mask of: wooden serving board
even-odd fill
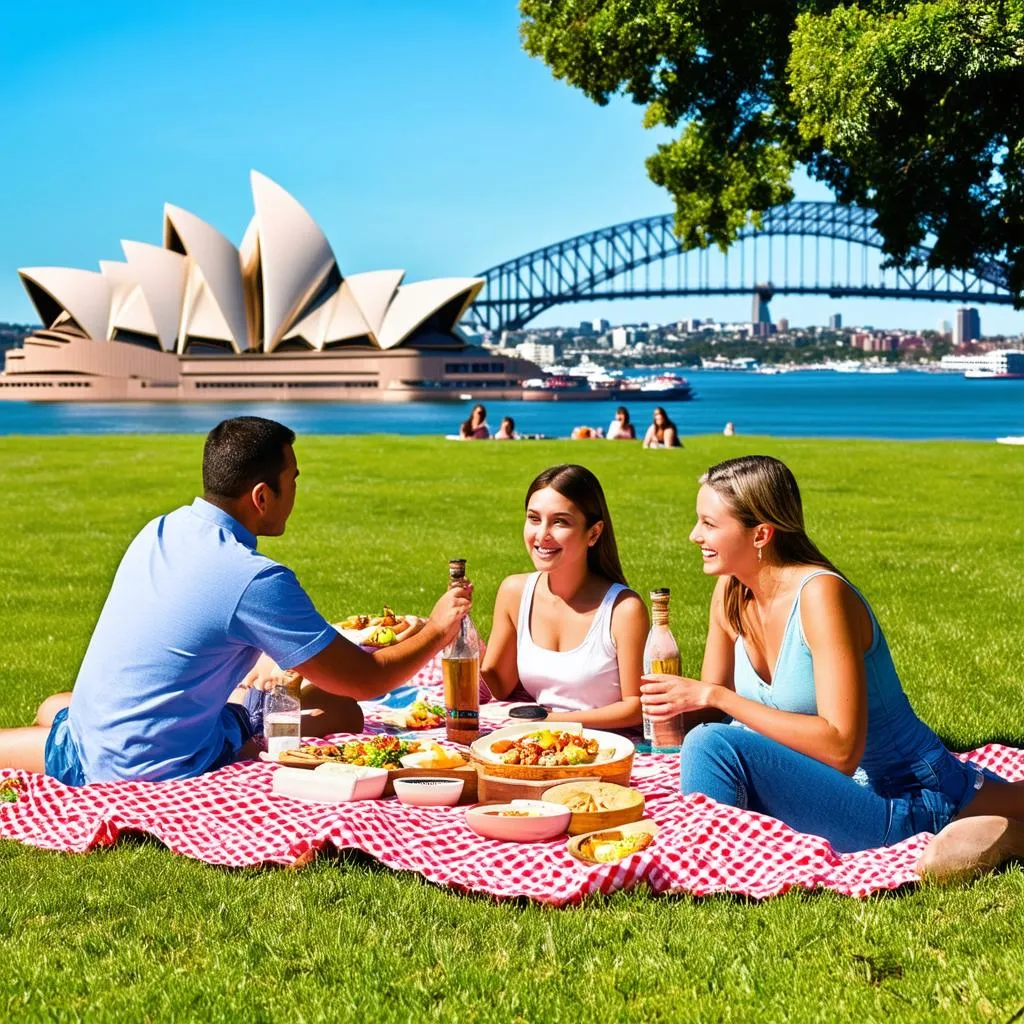
[[[384,797],[394,796],[393,779],[407,777],[429,777],[460,778],[465,781],[459,804],[477,802],[478,782],[478,771],[472,763],[458,768],[442,769],[420,768],[398,768],[388,769],[388,781],[383,793]],[[264,752],[260,752],[260,759],[270,763],[290,767],[313,769],[323,764],[338,763],[337,759],[326,758],[312,759],[289,757],[286,752],[279,760],[272,759]]]

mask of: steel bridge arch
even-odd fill
[[[759,228],[747,224],[723,258],[725,270],[722,280],[711,282],[707,272],[712,250],[683,251],[673,231],[673,215],[663,214],[605,227],[540,248],[480,272],[486,284],[464,319],[467,325],[494,330],[519,329],[543,311],[560,304],[593,299],[750,294],[758,287],[757,245],[760,240],[793,237],[823,239],[881,251],[884,240],[873,226],[873,210],[827,202],[797,201],[766,210]],[[916,267],[887,269],[891,282],[854,284],[849,271],[846,280],[820,283],[820,267],[815,268],[815,283],[805,280],[802,254],[799,281],[770,282],[772,293],[827,294],[834,297],[903,298],[980,303],[1014,304],[1015,296],[1008,290],[1006,269],[996,262],[980,262],[967,272],[928,268],[929,248],[919,247],[913,254]],[[694,260],[705,269],[696,282],[657,287],[604,287],[636,270],[673,257]],[[742,254],[740,281],[729,282],[729,254],[746,243],[754,246],[752,274],[748,279]]]

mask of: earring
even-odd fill
[[[763,549],[760,547],[757,548],[757,553],[758,561],[761,562],[763,557]]]

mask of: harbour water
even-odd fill
[[[665,403],[682,436],[720,432],[727,421],[733,422],[739,435],[866,438],[901,440],[956,439],[992,440],[1003,435],[1024,433],[1024,381],[972,381],[956,375],[903,371],[892,374],[837,373],[826,371],[804,371],[773,375],[683,369],[697,396],[691,402]],[[474,402],[401,404],[289,403],[59,404],[0,402],[0,435],[36,435],[146,433],[204,433],[223,418],[242,414],[261,415],[281,420],[301,434],[365,434],[442,435],[455,433]],[[606,427],[613,418],[617,402],[506,402],[486,403],[492,432],[506,415],[514,418],[517,432],[566,438],[577,425]],[[627,404],[640,437],[651,418],[652,402]]]

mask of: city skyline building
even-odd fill
[[[633,330],[624,326],[618,326],[611,329],[611,340],[612,350],[620,352],[626,349],[633,339]]]
[[[534,339],[529,339],[515,346],[517,355],[526,360],[539,366],[549,365],[557,362],[561,357],[561,347],[552,341],[541,341]]]
[[[768,337],[772,332],[772,323],[769,305],[774,293],[771,282],[757,285],[752,302],[751,332],[754,337]]]
[[[961,307],[956,310],[953,328],[953,346],[960,346],[981,339],[980,314],[976,307]]]

